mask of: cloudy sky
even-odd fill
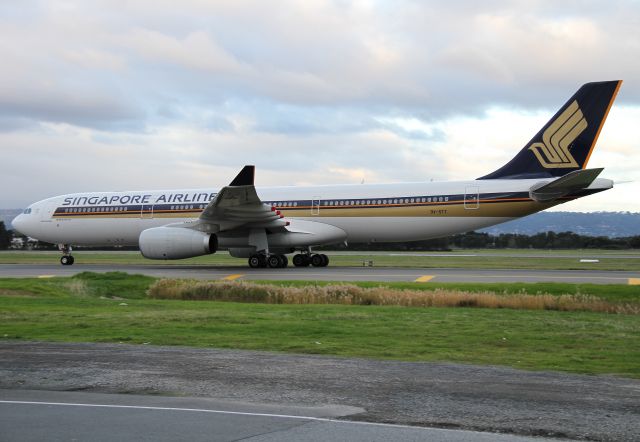
[[[414,1],[380,1],[144,0],[44,1],[0,2],[0,150],[4,163],[0,177],[0,208],[20,207],[52,195],[82,191],[214,187],[227,184],[244,164],[257,164],[257,185],[284,185],[472,179],[492,171],[511,159],[584,81],[625,79],[589,165],[606,167],[603,175],[616,181],[633,181],[604,193],[562,206],[562,210],[640,210],[640,138],[636,131],[640,121],[640,2],[636,1]]]

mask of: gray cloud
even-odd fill
[[[207,174],[232,174],[240,163],[260,163],[267,180],[296,183],[353,180],[362,173],[370,180],[448,178],[454,164],[447,156],[454,138],[444,122],[468,117],[483,119],[496,107],[520,112],[553,111],[585,81],[626,78],[619,100],[622,105],[640,106],[640,37],[640,3],[632,1],[517,1],[457,2],[299,1],[265,2],[258,0],[219,2],[152,0],[46,1],[28,0],[17,6],[10,2],[0,3],[0,143],[17,165],[38,157],[33,174],[54,183],[50,191],[74,191],[83,177],[93,188],[175,186],[213,182]],[[34,197],[39,190],[24,181],[15,203]],[[517,150],[536,131],[534,127],[515,140]],[[54,175],[56,168],[72,169],[76,179]],[[113,173],[105,173],[104,164],[111,165]],[[401,122],[416,121],[414,127]]]
[[[176,8],[174,2],[141,0],[122,2],[33,2],[28,17],[8,4],[0,12],[9,19],[0,24],[0,56],[7,61],[0,83],[0,103],[4,114],[90,126],[112,124],[117,130],[131,120],[144,127],[158,107],[167,107],[167,100],[194,106],[216,106],[230,99],[252,101],[257,99],[279,105],[361,108],[387,107],[426,119],[440,119],[454,114],[480,112],[492,103],[533,108],[553,105],[558,96],[567,96],[584,81],[617,78],[636,78],[640,73],[640,35],[635,31],[640,23],[640,4],[631,1],[593,2],[564,3],[531,1],[509,2],[413,2],[373,3],[284,1],[276,5],[255,0],[219,4],[188,0]],[[632,83],[625,86],[624,102],[640,102],[640,86]]]

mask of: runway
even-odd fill
[[[161,397],[111,394],[17,390],[0,390],[0,429],[3,441],[80,440],[105,441],[124,440],[157,441],[171,441],[187,439],[191,441],[238,441],[270,442],[343,440],[356,441],[409,441],[424,440],[435,441],[525,442],[550,441],[549,439],[468,431],[338,420],[335,418],[363,410],[352,407],[299,407],[243,404],[204,398]]]
[[[363,281],[386,282],[460,282],[479,283],[502,282],[551,282],[605,284],[640,284],[640,273],[621,271],[589,271],[579,270],[473,269],[362,267],[290,268],[282,269],[252,269],[245,266],[226,266],[148,265],[118,265],[76,264],[72,266],[62,266],[58,264],[1,264],[0,269],[0,277],[36,277],[71,276],[84,271],[100,273],[118,271],[133,274],[142,274],[157,277],[182,278],[208,280],[291,280],[318,281]]]

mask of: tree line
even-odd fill
[[[554,249],[640,249],[640,236],[635,236],[614,238],[603,236],[592,236],[580,235],[573,232],[544,232],[531,235],[508,233],[493,235],[486,233],[473,231],[465,233],[437,239],[410,242],[353,244],[318,248],[326,250],[344,249],[368,251],[382,250],[403,251],[443,251],[455,249],[482,249],[486,248],[501,249],[511,248]],[[21,249],[57,249],[55,245],[38,241],[30,241],[25,237],[5,228],[4,222],[0,221],[0,249],[16,248]],[[135,250],[135,247],[127,247],[128,250]],[[15,237],[20,240],[14,242]]]
[[[526,249],[633,249],[640,248],[640,236],[622,237],[590,236],[577,234],[573,232],[543,232],[531,235],[511,233],[504,233],[497,235],[474,231],[436,239],[412,242],[394,243],[349,244],[348,249],[353,250],[372,250],[421,251],[446,251],[456,249],[507,249],[511,248]]]

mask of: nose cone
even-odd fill
[[[24,214],[20,214],[14,218],[11,222],[12,228],[24,234],[23,228],[24,228],[25,223]]]

